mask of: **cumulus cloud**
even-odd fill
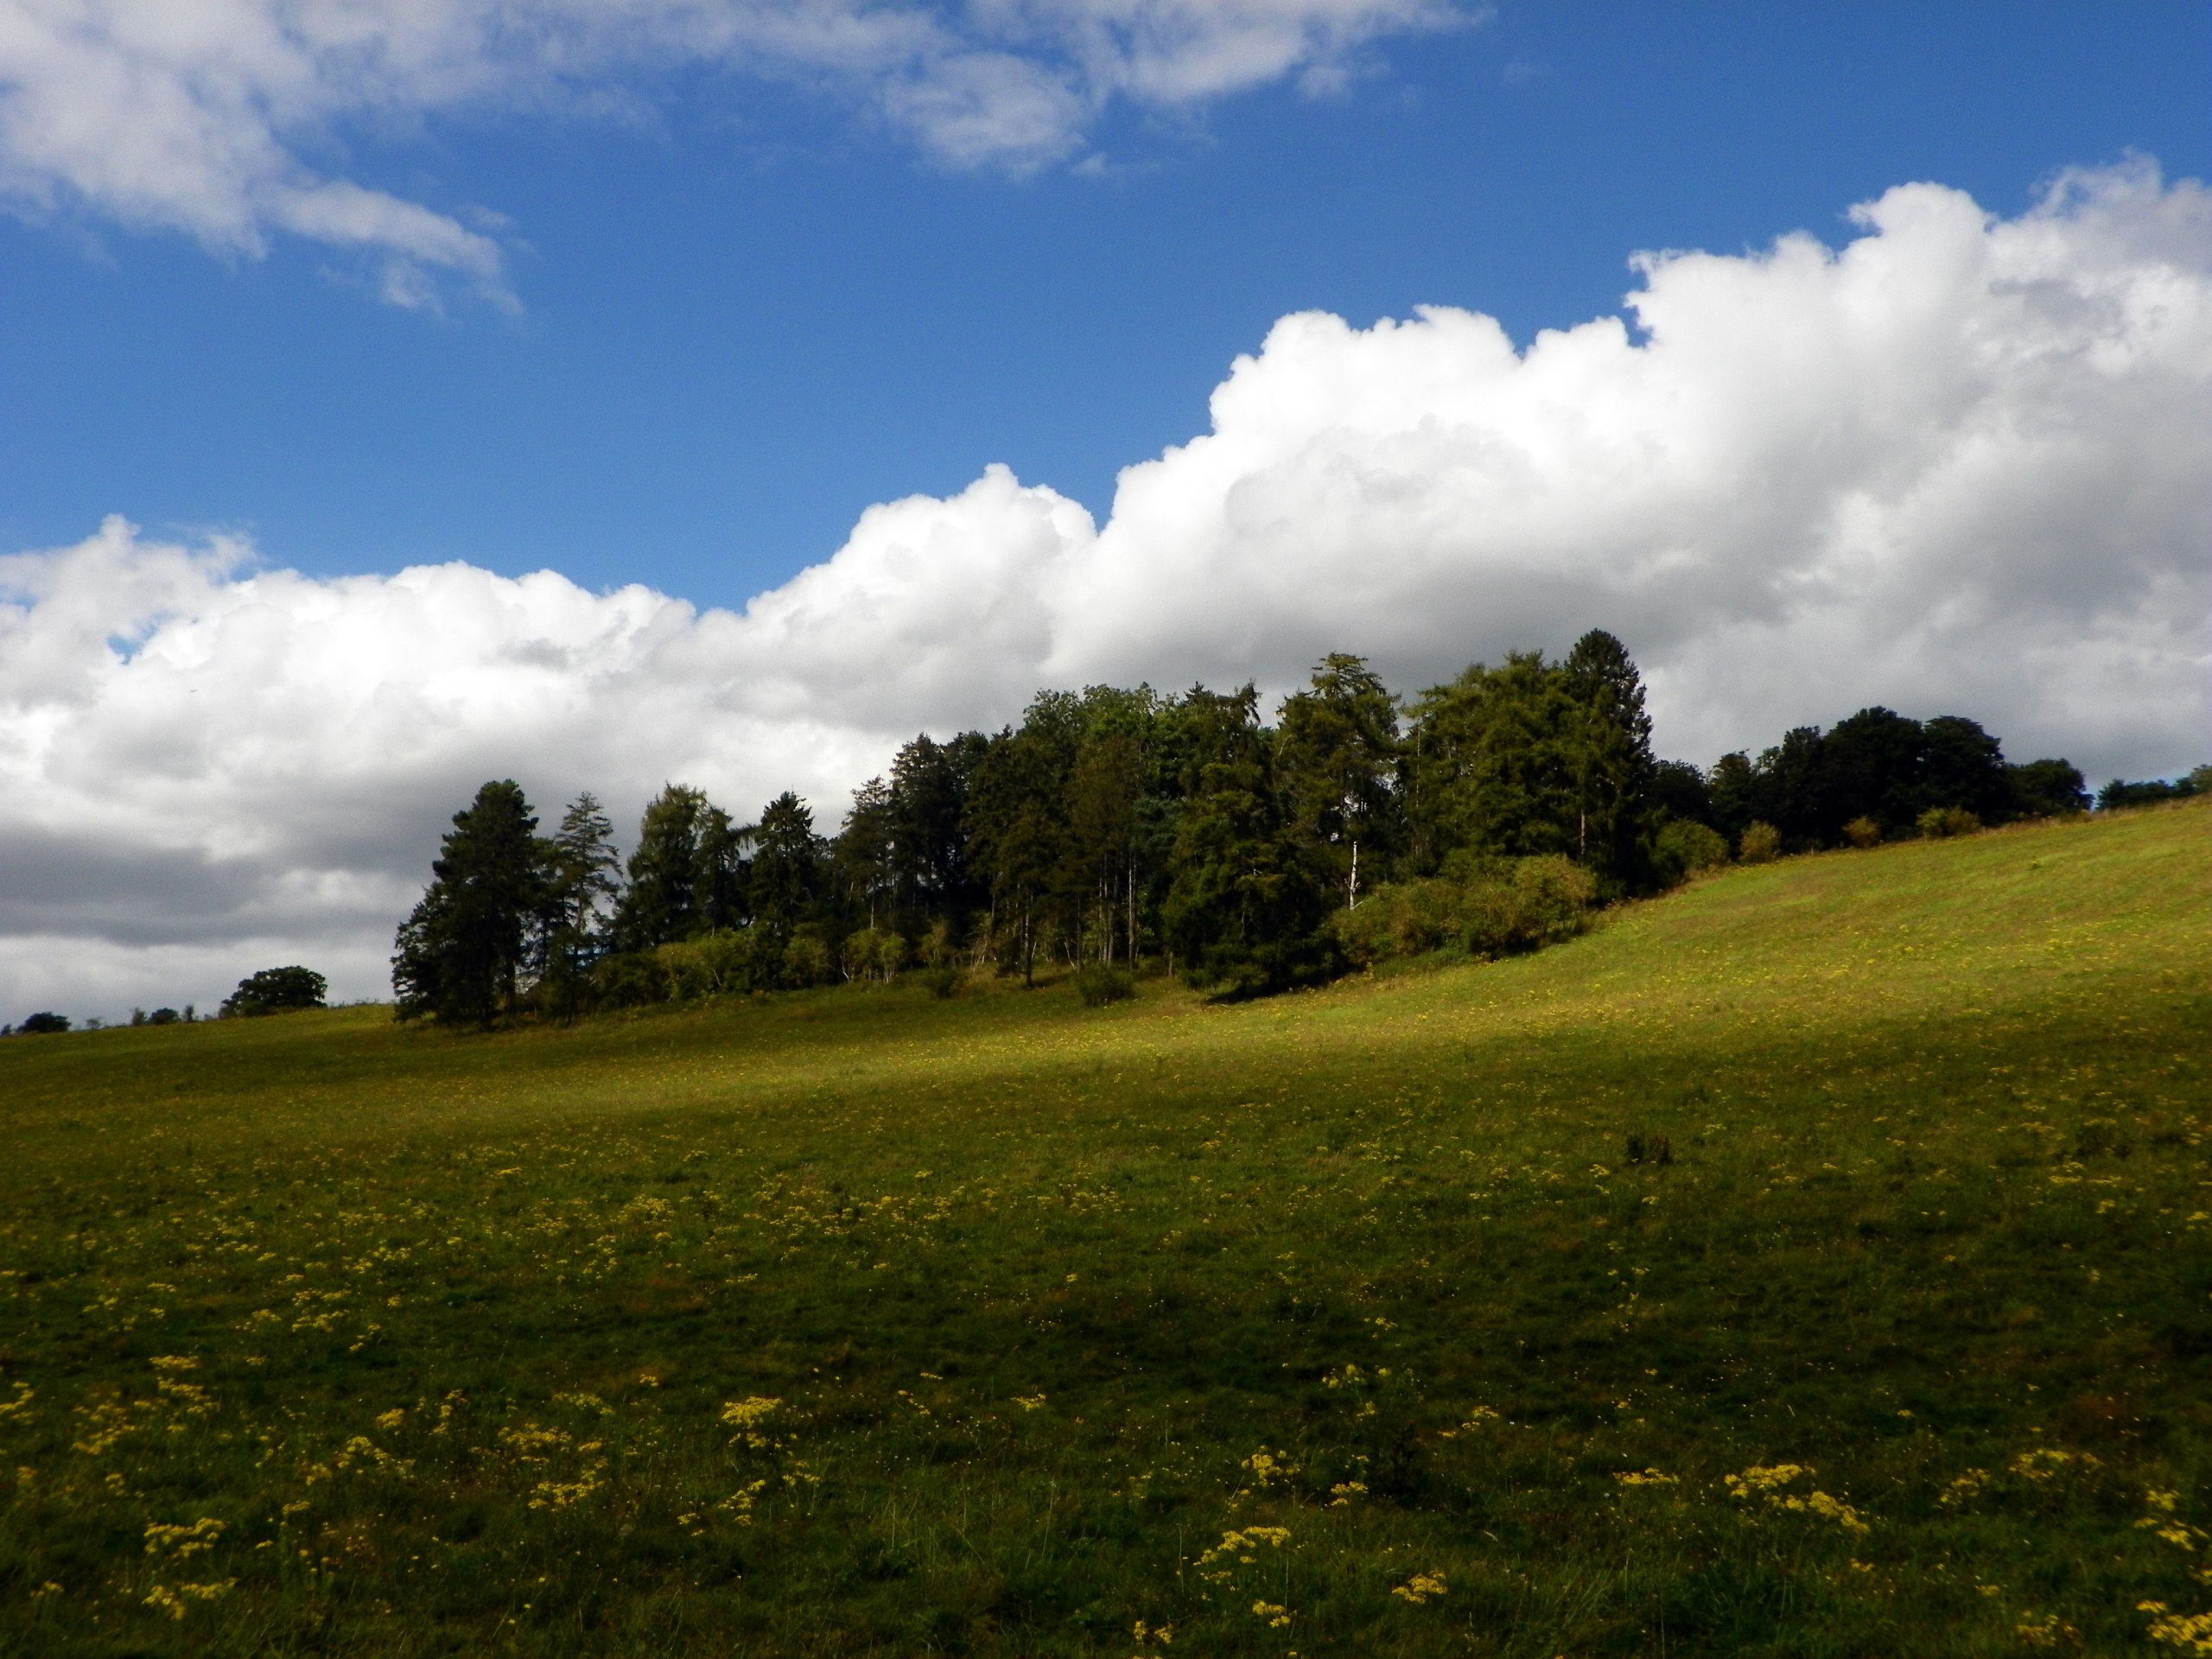
[[[833,824],[849,791],[909,734],[1009,721],[1039,684],[1243,679],[1285,690],[1327,649],[1359,651],[1408,690],[1517,646],[1561,648],[1587,626],[1611,627],[1646,666],[1662,748],[1699,760],[1875,702],[1980,718],[2020,758],[2063,753],[2097,777],[2166,772],[2203,760],[2212,722],[2212,194],[2140,165],[2063,176],[2031,213],[1998,220],[1955,190],[1911,184],[1857,210],[1858,234],[1839,249],[1797,234],[1754,255],[1645,255],[1626,311],[1515,346],[1491,318],[1440,307],[1363,329],[1319,313],[1284,318],[1215,391],[1211,431],[1123,474],[1109,520],[994,466],[959,495],[872,506],[836,556],[734,613],[632,588],[594,594],[549,571],[514,580],[460,564],[325,581],[258,565],[242,544],[152,543],[118,519],[79,546],[0,559],[0,1004],[209,1001],[248,969],[295,958],[326,968],[344,995],[379,994],[391,930],[419,889],[444,819],[486,777],[516,776],[545,810],[591,786],[628,817],[666,779],[695,782],[740,812],[794,786]]]
[[[0,0],[0,191],[35,210],[80,206],[130,225],[182,231],[215,250],[257,257],[271,232],[290,233],[376,258],[385,297],[405,306],[434,302],[442,277],[507,300],[501,247],[453,215],[335,176],[312,162],[344,137],[404,129],[427,118],[493,109],[607,111],[649,103],[652,76],[690,64],[817,86],[862,106],[950,163],[1032,168],[1068,157],[1101,111],[1116,99],[1157,109],[1183,108],[1292,75],[1325,83],[1376,38],[1466,21],[1450,0],[972,0],[959,5],[863,0]]]

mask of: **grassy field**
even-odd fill
[[[395,1027],[378,1008],[0,1043],[0,1650],[10,1654],[1131,1654],[1831,1655],[2212,1652],[2212,810],[2184,808],[1731,871],[1535,957],[1416,972],[1228,1008],[1149,980],[1135,1002],[1085,1010],[1069,990],[834,991],[477,1038]]]

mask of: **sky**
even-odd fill
[[[2211,749],[2212,172],[2212,8],[1457,5],[1430,0],[1082,0],[948,8],[817,0],[365,0],[347,8],[265,0],[0,0],[0,1017],[213,1001],[252,968],[309,960],[346,996],[380,995],[391,929],[423,880],[440,824],[485,776],[517,775],[544,808],[588,785],[628,816],[666,779],[700,782],[743,815],[788,784],[825,820],[913,729],[999,725],[1041,683],[1254,678],[1279,691],[1324,649],[1362,650],[1408,690],[1474,658],[1612,627],[1647,667],[1662,749],[1701,762],[1872,702],[1981,718],[2016,754],[2065,753],[2098,777],[2183,771]]]

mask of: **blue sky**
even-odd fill
[[[2154,155],[2171,178],[2212,174],[2212,8],[2180,6],[1533,6],[1507,3],[1478,27],[1378,39],[1342,92],[1313,97],[1283,81],[1173,111],[1111,106],[1085,147],[1103,168],[952,168],[834,98],[696,67],[630,82],[652,105],[644,120],[460,108],[390,130],[334,122],[314,139],[318,166],[443,210],[500,213],[516,310],[448,292],[440,315],[382,304],[342,255],[279,233],[262,257],[213,255],[184,236],[65,207],[0,226],[0,549],[61,545],[118,512],[162,534],[244,529],[270,561],[325,575],[460,558],[507,574],[551,566],[592,588],[638,580],[702,603],[734,604],[831,553],[869,502],[957,490],[994,460],[1106,513],[1116,469],[1205,430],[1207,393],[1281,314],[1321,307],[1360,324],[1434,302],[1494,313],[1516,339],[1617,308],[1633,248],[1745,249],[1797,226],[1840,242],[1843,209],[1906,180],[1940,180],[2010,215],[2055,168]]]
[[[487,778],[514,777],[547,811],[590,788],[624,826],[670,780],[746,815],[791,788],[833,829],[855,789],[917,730],[997,729],[1045,685],[1297,685],[1323,652],[1355,651],[1407,693],[1502,654],[1612,629],[1643,668],[1660,748],[1700,765],[1872,704],[1980,720],[2013,758],[2066,757],[2099,782],[2187,771],[2212,733],[2212,6],[1465,4],[1465,0],[0,0],[0,1016],[213,1002],[271,962],[313,964],[343,997],[385,995],[391,944],[449,816]]]

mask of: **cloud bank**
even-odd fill
[[[1619,632],[1647,670],[1662,748],[1697,760],[1871,703],[1981,719],[2018,758],[2064,753],[2096,778],[2167,772],[2208,758],[2212,713],[2212,193],[2139,165],[2063,175],[2031,213],[1997,220],[1955,190],[1910,184],[1856,210],[1857,236],[1837,250],[1796,234],[1751,255],[1643,255],[1626,311],[1515,346],[1491,318],[1441,307],[1363,329],[1321,313],[1285,317],[1215,391],[1209,433],[1122,473],[1109,520],[994,466],[961,494],[872,506],[836,554],[734,613],[635,588],[594,594],[549,571],[512,580],[460,563],[326,581],[259,566],[242,544],[165,545],[114,519],[79,546],[0,559],[0,1007],[114,1012],[137,1002],[212,1001],[249,969],[297,959],[328,971],[341,995],[381,995],[391,931],[420,888],[445,818],[486,777],[516,776],[546,811],[588,785],[629,817],[666,779],[694,782],[741,812],[791,785],[833,825],[849,791],[917,730],[998,726],[1041,684],[1242,680],[1287,690],[1325,650],[1359,651],[1408,690],[1520,645],[1559,649],[1592,625]]]
[[[1288,77],[1320,88],[1341,80],[1372,41],[1466,21],[1451,0],[976,0],[954,6],[910,0],[0,0],[0,194],[34,211],[79,207],[131,226],[182,231],[218,251],[255,257],[278,232],[367,255],[379,266],[384,297],[406,306],[434,302],[442,279],[507,300],[502,249],[482,226],[337,175],[315,163],[346,137],[403,132],[430,118],[522,111],[622,117],[648,111],[657,78],[692,66],[812,88],[876,118],[949,164],[1027,169],[1072,156],[1103,111],[1116,101],[1171,112]]]

